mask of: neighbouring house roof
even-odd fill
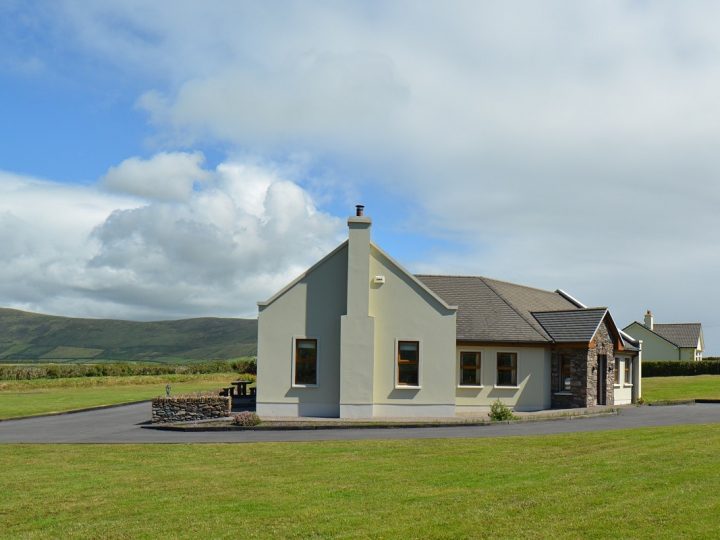
[[[533,316],[537,320],[556,343],[581,342],[588,342],[592,340],[597,330],[608,312],[607,308],[586,308],[562,311],[533,312]]]
[[[525,342],[550,343],[554,341],[552,337],[533,316],[531,312],[552,311],[568,311],[579,309],[577,305],[558,292],[553,292],[476,276],[417,275],[417,278],[434,291],[449,304],[458,305],[457,326],[457,340],[463,341]]]
[[[699,342],[701,331],[701,323],[687,323],[657,324],[653,324],[653,331],[662,337],[680,347],[696,348]]]

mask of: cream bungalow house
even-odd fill
[[[271,298],[259,303],[257,412],[262,416],[378,417],[453,416],[459,413],[485,412],[497,398],[517,410],[538,410],[556,407],[582,407],[636,401],[640,394],[640,343],[618,329],[607,308],[588,308],[563,291],[546,291],[481,277],[412,275],[370,240],[371,221],[359,205],[356,214],[348,220],[350,238]]]
[[[702,328],[700,323],[655,323],[652,312],[648,309],[644,318],[644,323],[634,322],[627,326],[624,330],[633,336],[643,341],[644,357],[645,361],[701,361],[704,345]]]

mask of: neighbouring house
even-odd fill
[[[559,289],[553,292],[481,277],[412,275],[370,240],[371,221],[359,204],[356,215],[348,219],[349,239],[268,300],[259,302],[257,412],[262,416],[385,417],[445,416],[485,412],[496,399],[517,410],[535,410],[636,402],[641,394],[641,343],[619,330],[606,307],[589,308]]]
[[[644,318],[644,323],[634,322],[627,326],[624,331],[643,342],[643,360],[648,361],[701,361],[704,345],[702,327],[700,323],[655,323],[652,312],[648,309]]]

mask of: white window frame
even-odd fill
[[[493,387],[500,389],[519,389],[518,383],[520,376],[519,372],[520,360],[520,355],[518,351],[510,350],[512,351],[499,350],[495,350],[495,360],[494,364],[495,370],[495,375],[494,379],[495,383]],[[516,385],[501,385],[497,384],[499,371],[498,368],[498,354],[515,354],[516,364],[515,368],[516,374]]]
[[[632,387],[633,385],[632,381],[634,369],[633,362],[632,358],[626,356],[623,360],[623,383],[624,387]],[[629,364],[630,376],[630,381],[626,380],[625,376],[626,372],[626,368]]]
[[[483,374],[484,354],[482,350],[472,349],[459,349],[457,357],[457,388],[481,389],[484,388],[483,381],[484,379]],[[474,353],[480,355],[480,384],[470,385],[462,384],[462,353]]]
[[[394,388],[398,390],[414,390],[422,388],[422,376],[423,354],[423,343],[421,339],[409,337],[407,338],[395,338],[393,355],[394,369]],[[399,384],[399,343],[407,341],[418,343],[418,385],[416,386]]]
[[[318,388],[320,381],[320,339],[313,336],[293,336],[292,341],[292,350],[291,354],[292,358],[291,379],[291,388]],[[316,341],[316,384],[296,384],[296,366],[297,344],[297,340],[311,340],[311,339]]]
[[[622,387],[623,380],[624,376],[624,367],[625,357],[614,356],[614,371],[615,369],[614,378],[614,388],[618,388]]]

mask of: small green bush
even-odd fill
[[[510,408],[505,405],[498,399],[492,403],[490,411],[488,415],[492,421],[506,421],[513,420],[517,419]]]
[[[260,425],[261,421],[258,415],[254,412],[249,411],[245,411],[239,413],[234,416],[233,420],[233,424],[240,426],[248,427]]]

